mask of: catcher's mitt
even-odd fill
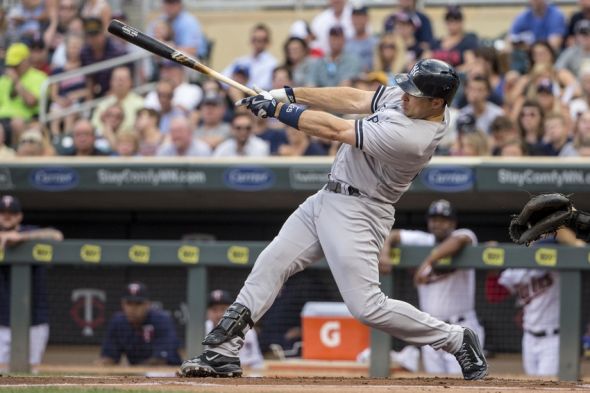
[[[518,215],[514,215],[509,226],[509,233],[512,240],[518,244],[529,244],[547,234],[554,232],[560,227],[569,223],[572,217],[573,211],[572,203],[567,196],[559,193],[552,193],[537,195],[529,200]]]

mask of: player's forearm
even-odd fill
[[[431,263],[435,263],[439,260],[444,258],[451,257],[455,255],[465,247],[468,243],[461,237],[450,237],[434,248],[428,258]]]
[[[371,103],[374,92],[370,92],[348,87],[339,87],[309,88],[302,87],[294,89],[296,103],[308,106],[312,108],[336,113],[349,114],[367,114],[371,113]]]
[[[46,228],[44,229],[39,229],[26,232],[22,232],[22,236],[24,241],[31,240],[46,240],[63,241],[63,235],[61,231],[51,228]]]

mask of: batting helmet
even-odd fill
[[[407,93],[413,96],[420,97],[439,98],[443,98],[447,104],[451,103],[460,83],[459,77],[453,68],[443,61],[432,59],[425,59],[417,62],[408,74],[399,74],[395,75],[395,79],[399,87]]]

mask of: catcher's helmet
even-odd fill
[[[408,74],[399,74],[395,75],[395,79],[399,87],[407,93],[413,96],[420,97],[439,98],[443,98],[447,104],[451,103],[460,83],[459,77],[453,68],[443,61],[432,59],[425,59],[417,62]]]

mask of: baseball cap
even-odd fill
[[[470,113],[463,113],[458,116],[456,123],[456,127],[458,132],[463,133],[476,132],[476,119],[474,115]]]
[[[574,31],[577,34],[590,35],[590,20],[585,19],[581,19],[575,24]]]
[[[551,80],[549,79],[541,79],[537,84],[537,92],[540,93],[544,93],[553,94],[553,84]]]
[[[329,30],[329,35],[332,36],[342,36],[344,35],[344,31],[342,27],[339,25],[334,25],[336,26],[332,26]]]
[[[442,199],[432,202],[428,209],[427,217],[432,217],[437,216],[444,217],[452,219],[456,219],[456,213],[449,201]]]
[[[458,5],[451,5],[447,7],[447,10],[445,16],[445,20],[463,20],[463,15],[461,9]]]
[[[91,35],[95,35],[101,33],[103,30],[103,24],[100,18],[89,17],[91,18],[85,18],[83,21],[84,30],[86,34]]]
[[[0,198],[0,212],[21,213],[22,211],[21,205],[19,200],[15,197],[10,195],[5,195]]]
[[[208,300],[208,308],[216,305],[230,305],[233,303],[233,299],[228,291],[218,289],[212,291],[209,295]]]
[[[28,46],[23,43],[12,43],[8,48],[6,54],[5,61],[5,65],[9,67],[14,67],[19,65],[23,61],[29,58],[30,54],[30,50]]]
[[[222,105],[224,102],[224,97],[214,92],[210,92],[205,95],[205,96],[202,101],[202,105]]]
[[[233,69],[233,74],[240,74],[244,76],[245,78],[249,78],[249,68],[247,65],[241,64],[236,64]]]
[[[140,282],[131,282],[126,285],[122,296],[122,300],[134,302],[144,302],[149,300],[149,297],[146,285]]]
[[[417,28],[421,26],[421,22],[419,18],[415,13],[400,11],[395,14],[395,21],[399,22],[412,24],[415,28]]]

